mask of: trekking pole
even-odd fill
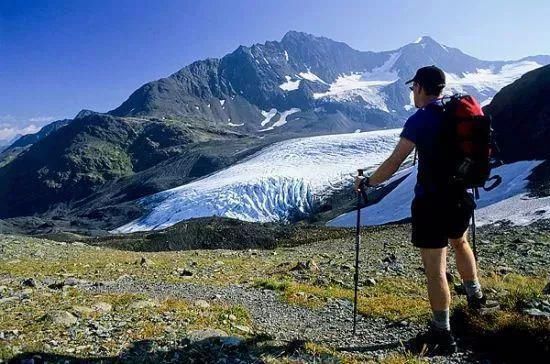
[[[476,234],[475,213],[475,206],[472,210],[472,236],[473,250],[476,263],[477,261],[478,263],[478,258],[476,242]],[[479,193],[477,188],[473,188],[472,191],[474,196],[474,200],[477,200],[479,197]]]
[[[353,321],[353,335],[357,334],[356,333],[357,309],[358,290],[359,270],[359,251],[361,238],[360,233],[360,213],[362,197],[366,203],[368,197],[363,189],[363,186],[359,186],[359,190],[357,192],[358,197],[357,204],[357,213],[356,230],[355,253],[355,263],[354,286],[354,298]],[[358,176],[363,176],[364,169],[358,169]]]

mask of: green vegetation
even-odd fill
[[[333,300],[353,301],[353,243],[348,230],[307,226],[278,231],[273,227],[265,230],[279,234],[273,250],[227,249],[142,252],[112,248],[123,244],[126,249],[134,237],[136,245],[161,239],[162,234],[156,232],[108,239],[89,240],[86,245],[77,241],[82,236],[54,233],[51,238],[72,240],[69,244],[36,237],[0,235],[0,299],[9,298],[1,305],[0,330],[11,339],[0,341],[0,358],[9,359],[21,351],[35,351],[60,354],[113,357],[138,342],[147,341],[166,346],[198,329],[216,329],[247,339],[245,346],[250,353],[268,363],[299,363],[304,361],[358,363],[373,359],[360,353],[342,352],[322,341],[307,342],[295,350],[282,344],[262,344],[253,329],[245,332],[237,326],[254,328],[255,323],[244,307],[213,298],[205,305],[164,294],[157,297],[147,293],[92,293],[83,288],[86,282],[114,282],[124,288],[126,279],[153,286],[176,284],[211,287],[213,297],[217,287],[228,289],[235,286],[275,291],[280,300],[290,304],[314,309],[323,307]],[[503,263],[482,264],[481,277],[485,292],[500,300],[503,310],[492,315],[476,316],[465,308],[465,297],[453,294],[453,327],[472,347],[513,356],[507,349],[519,345],[543,356],[549,351],[544,346],[550,337],[550,320],[529,316],[524,313],[527,303],[549,299],[542,292],[548,281],[547,271],[539,271],[537,257],[547,246],[548,234],[542,233],[532,237],[533,242],[514,243],[520,253],[526,246],[534,251],[515,266],[509,258],[507,270],[499,266]],[[368,228],[364,233],[358,312],[366,317],[386,320],[393,323],[404,321],[421,326],[429,316],[430,310],[418,256],[410,251],[407,226]],[[499,262],[501,247],[511,245],[517,235],[499,231],[491,234],[496,246],[481,242],[483,260]],[[401,350],[378,358],[381,363],[422,363],[425,359]],[[52,324],[46,317],[51,312],[61,310],[73,314],[78,322],[70,328]],[[210,236],[229,236],[244,226],[237,224],[229,228],[206,224],[201,231],[210,231]],[[21,283],[30,277],[40,283],[31,289]],[[82,286],[62,285],[68,279],[84,280]],[[93,308],[100,303],[109,304],[113,309],[103,310]],[[131,304],[145,302],[140,310],[130,309]],[[184,232],[181,225],[173,233],[173,237]],[[527,264],[534,273],[522,271]],[[238,243],[238,233],[231,238]],[[104,336],[103,328],[111,334]]]

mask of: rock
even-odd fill
[[[305,262],[298,262],[295,266],[290,269],[290,271],[305,271],[307,269],[306,264]]]
[[[124,281],[127,280],[131,280],[133,279],[132,276],[131,276],[127,274],[124,274],[120,276],[115,280],[118,282]]]
[[[497,270],[500,274],[505,275],[513,272],[514,270],[512,268],[505,266],[500,266],[496,268],[498,269]]]
[[[155,302],[154,302],[150,300],[139,300],[132,303],[128,306],[131,309],[141,309],[145,308],[152,307],[156,306]]]
[[[19,301],[19,297],[13,296],[9,297],[8,297],[0,299],[0,305],[3,304],[15,302]]]
[[[343,280],[334,278],[333,277],[332,282],[337,284],[341,286],[346,286],[345,282]]]
[[[148,267],[149,266],[154,265],[154,264],[151,260],[146,258],[142,256],[139,262],[140,265],[144,267]]]
[[[182,268],[178,268],[176,272],[179,276],[184,277],[189,277],[193,276],[193,272],[187,269]]]
[[[48,288],[55,290],[58,290],[63,288],[64,286],[64,282],[55,282],[50,284],[49,283]]]
[[[21,283],[23,286],[30,287],[34,288],[37,287],[37,283],[34,278],[31,277],[31,278],[24,279]]]
[[[389,264],[393,263],[397,261],[397,256],[393,253],[389,255],[382,260],[384,263],[388,263]]]
[[[210,305],[207,301],[203,300],[198,300],[194,302],[194,305],[203,309],[206,309],[210,307]]]
[[[368,286],[372,286],[376,285],[377,282],[376,281],[374,278],[368,278],[365,280],[365,284]]]
[[[4,285],[0,286],[0,294],[1,294],[8,291],[8,287],[6,286],[2,286]]]
[[[350,271],[354,269],[353,265],[352,265],[348,263],[344,264],[340,267],[343,271],[344,270]]]
[[[316,272],[320,271],[320,269],[316,262],[313,260],[309,260],[306,262],[306,266],[308,270]]]
[[[298,262],[294,267],[289,270],[291,271],[320,271],[319,267],[318,266],[314,260],[309,260],[305,262]]]
[[[530,316],[537,317],[545,317],[550,318],[550,312],[543,311],[536,308],[532,308],[530,309],[525,309],[523,312],[528,315]]]
[[[28,289],[23,289],[19,294],[19,298],[22,299],[30,299],[32,295],[33,291],[31,288],[26,288]]]
[[[523,238],[519,237],[521,238],[517,238],[512,241],[512,244],[535,244],[535,241],[534,241],[530,239]]]
[[[48,313],[44,316],[44,320],[52,324],[64,326],[68,327],[76,324],[78,320],[76,316],[71,313],[66,311],[56,310],[57,311],[52,311]]]
[[[70,277],[66,279],[65,278],[64,285],[69,286],[74,286],[78,285],[79,281],[79,280],[74,277]]]
[[[237,319],[235,315],[231,314],[229,316],[228,314],[228,319],[231,321],[236,321],[236,319]]]
[[[92,308],[84,306],[73,306],[72,309],[73,313],[77,315],[76,316],[80,317],[89,315],[93,313],[95,311]]]
[[[98,302],[93,305],[92,304],[92,309],[98,312],[108,312],[112,311],[112,305],[106,302]]]
[[[252,331],[249,327],[242,325],[233,325],[233,328],[237,329],[237,330],[242,332],[245,333],[251,333]]]
[[[187,337],[191,342],[196,342],[212,338],[215,338],[228,337],[228,334],[224,331],[217,329],[205,328],[207,329],[197,330],[193,330],[188,332]]]

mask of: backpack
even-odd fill
[[[491,160],[493,149],[497,147],[492,138],[491,118],[483,113],[481,106],[472,96],[458,94],[442,98],[442,106],[432,103],[433,107],[437,107],[442,114],[444,125],[442,139],[442,143],[448,168],[446,172],[450,183],[469,189],[475,189],[482,187],[486,190],[490,190],[500,184],[501,178],[497,176],[490,177],[492,164]],[[494,184],[489,187],[485,187],[486,181],[495,180]]]

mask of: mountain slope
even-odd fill
[[[495,97],[492,103],[485,108],[486,112],[492,116],[496,138],[501,150],[501,158],[508,161],[513,161],[521,159],[543,159],[547,161],[535,169],[530,179],[530,187],[534,194],[541,196],[550,196],[550,149],[547,144],[550,137],[550,105],[547,98],[550,93],[550,66],[546,66],[525,74],[521,78],[501,90]]]
[[[300,132],[303,136],[318,132],[351,132],[357,129],[370,130],[402,125],[403,119],[413,111],[409,91],[402,81],[411,78],[417,68],[434,63],[446,70],[449,81],[448,92],[467,92],[486,104],[502,87],[518,78],[524,73],[550,62],[549,56],[531,56],[518,61],[484,61],[465,54],[458,49],[445,46],[428,37],[423,37],[396,50],[381,52],[356,51],[344,43],[304,33],[290,31],[278,42],[272,41],[247,47],[242,46],[220,59],[210,59],[196,62],[165,78],[145,84],[137,90],[121,105],[109,113],[117,116],[200,117],[222,126],[247,132],[268,133]],[[288,110],[297,110],[288,119],[284,118]]]
[[[486,112],[493,117],[493,125],[499,146],[502,150],[501,157],[509,161],[535,158],[550,159],[550,148],[548,148],[548,140],[550,140],[550,104],[548,100],[550,93],[550,66],[546,66],[525,74],[518,80],[502,89],[494,98],[490,105],[485,108]]]
[[[73,203],[91,194],[107,183],[144,171],[172,157],[179,155],[197,143],[212,140],[222,141],[239,138],[239,135],[221,130],[190,127],[187,123],[172,121],[157,121],[115,117],[108,115],[91,113],[75,119],[68,124],[36,142],[10,163],[0,169],[0,199],[4,202],[0,206],[0,217],[9,217],[43,212],[59,203]],[[151,193],[157,190],[142,187],[141,193]],[[199,175],[208,171],[208,167],[203,165],[204,170],[194,171]],[[196,161],[189,164],[189,168],[193,167]],[[141,196],[138,192],[133,198]],[[161,186],[167,188],[170,184]]]

